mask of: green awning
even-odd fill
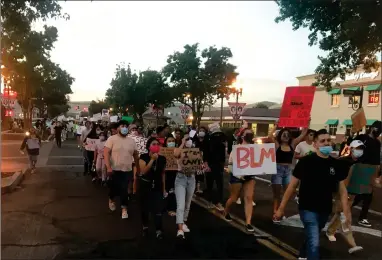
[[[375,121],[378,121],[375,119],[367,119],[367,123],[366,124],[367,126],[371,126]]]
[[[352,120],[350,119],[345,119],[342,124],[343,125],[349,126],[353,125]]]
[[[367,91],[373,91],[380,90],[381,86],[381,84],[377,84],[373,85],[369,85],[364,89]]]
[[[336,95],[341,94],[341,89],[332,89],[332,90],[327,93],[331,95]]]
[[[346,90],[355,91],[360,91],[361,89],[361,88],[356,86],[354,87],[346,88]]]
[[[128,122],[128,123],[132,123],[134,120],[134,118],[130,116],[122,116],[122,120],[124,120]]]
[[[339,120],[335,119],[328,119],[325,124],[328,125],[338,125]]]

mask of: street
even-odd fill
[[[233,216],[239,218],[230,223],[224,221],[220,213],[213,209],[207,209],[203,196],[194,198],[188,225],[191,230],[184,241],[176,240],[175,218],[165,215],[163,219],[165,235],[163,241],[157,241],[152,233],[150,237],[142,237],[138,203],[132,202],[129,208],[129,220],[122,220],[118,209],[114,214],[108,210],[107,188],[92,184],[89,177],[84,177],[82,173],[82,156],[74,141],[63,142],[63,148],[59,149],[51,143],[45,144],[41,152],[39,168],[36,174],[28,174],[18,189],[11,193],[2,196],[2,258],[7,259],[97,259],[170,258],[245,258],[278,259],[295,257],[303,238],[303,234],[297,214],[297,204],[291,200],[286,211],[287,218],[279,225],[274,225],[271,220],[271,189],[266,181],[257,181],[255,192],[256,205],[254,210],[253,223],[256,228],[255,234],[246,234],[242,225],[244,214],[242,205],[234,205]],[[322,257],[333,259],[379,259],[382,252],[380,247],[381,235],[381,216],[370,214],[369,220],[374,226],[368,229],[357,227],[358,209],[353,209],[353,225],[359,229],[354,233],[357,243],[364,247],[364,251],[351,256],[347,253],[347,247],[341,237],[334,243],[329,243],[322,232]],[[18,153],[19,145],[1,144],[4,158],[15,156],[21,157]],[[380,201],[380,196],[373,201]],[[229,194],[226,188],[225,197]]]

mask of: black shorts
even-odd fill
[[[248,181],[256,179],[254,175],[247,176],[243,176],[242,178],[235,177],[231,172],[230,177],[229,183],[231,184],[235,184],[240,183],[242,184]]]

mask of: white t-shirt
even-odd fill
[[[309,144],[305,141],[303,141],[296,146],[295,151],[297,153],[301,155],[299,156],[305,156],[311,153],[315,153],[316,151],[316,150],[313,145],[314,144]]]
[[[111,150],[111,166],[113,170],[120,171],[132,171],[133,155],[136,150],[137,152],[137,147],[135,141],[131,138],[127,136],[122,138],[118,133],[108,138],[104,146]]]

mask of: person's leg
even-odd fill
[[[152,201],[154,204],[153,206],[154,222],[156,230],[157,236],[158,238],[158,232],[160,232],[160,234],[163,230],[162,225],[162,221],[163,203],[163,193],[160,191],[153,191],[152,194],[153,196]]]
[[[87,175],[89,172],[89,168],[88,164],[89,165],[87,156],[87,152],[84,148],[82,151],[84,160],[84,175]]]
[[[244,207],[246,222],[247,225],[251,225],[252,215],[253,211],[253,207],[252,203],[253,201],[253,197],[255,186],[255,180],[253,179],[254,180],[249,180],[245,182],[244,182],[243,186],[244,198]]]
[[[186,199],[186,191],[187,179],[185,175],[181,173],[178,173],[176,177],[175,184],[175,191],[177,207],[176,212],[176,224],[178,224],[178,229],[181,230],[184,222],[185,201]]]
[[[189,213],[192,200],[192,198],[194,194],[196,183],[195,176],[193,175],[189,177],[187,177],[186,196],[185,199],[184,222],[184,223],[187,221]]]
[[[362,194],[363,202],[362,208],[359,217],[359,221],[366,220],[367,220],[368,214],[369,209],[372,201],[373,193],[369,193],[371,194]]]
[[[342,207],[341,202],[339,198],[339,196],[336,196],[334,205],[333,210],[333,215],[327,229],[326,234],[329,240],[333,242],[336,241],[335,234],[337,230],[341,227],[341,224],[340,215],[342,211]]]
[[[133,177],[133,172],[131,171],[127,172],[121,172],[121,176],[120,181],[119,188],[121,204],[121,208],[127,209],[128,205],[128,187],[130,182],[131,184]]]
[[[168,196],[166,200],[167,204],[167,210],[169,215],[171,216],[175,216],[176,208],[176,201],[174,189],[175,180],[176,176],[176,172],[174,171],[167,171],[166,174],[166,190],[168,194]]]
[[[216,180],[217,192],[217,203],[219,206],[220,207],[221,205],[221,210],[223,210],[222,206],[223,200],[223,191],[224,193],[223,186],[224,186],[223,182],[224,166],[222,165],[218,165],[217,168],[215,182]]]
[[[235,179],[232,175],[231,177],[230,192],[230,196],[225,205],[225,208],[224,213],[226,217],[229,214],[232,204],[236,202],[240,195],[240,193],[242,186],[241,182],[237,179]],[[229,220],[230,220],[229,216],[228,219]]]
[[[210,204],[213,200],[213,188],[214,178],[212,170],[210,171],[212,172],[207,172],[206,175],[206,198]]]
[[[305,210],[300,210],[300,216],[302,223],[303,221],[304,228],[305,240],[303,245],[300,251],[300,258],[306,258],[310,260],[319,260],[319,243],[320,227],[319,218],[317,213]]]
[[[141,213],[141,217],[143,229],[145,231],[149,226],[149,213],[150,203],[151,203],[149,199],[150,185],[150,183],[143,180],[140,180],[140,186],[141,188],[139,192],[139,198]]]
[[[96,172],[93,171],[94,154],[94,151],[87,151],[88,165],[88,170],[90,174],[93,179],[93,181],[96,176]]]
[[[115,202],[115,198],[118,194],[118,180],[115,175],[116,172],[114,170],[111,176],[110,176],[108,181],[109,193],[109,206],[110,210],[114,211],[116,208]]]

